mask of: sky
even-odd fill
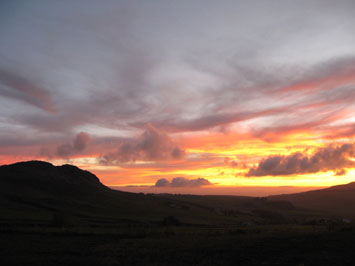
[[[88,0],[36,1],[0,1],[0,165],[29,160],[45,160],[57,165],[70,163],[93,172],[108,186],[138,190],[179,191],[221,191],[225,188],[250,187],[323,187],[355,181],[355,0],[245,1],[165,1],[161,0],[147,1],[92,1]]]

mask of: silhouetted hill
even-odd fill
[[[9,165],[0,166],[1,179],[2,189],[4,193],[14,193],[34,191],[40,191],[41,193],[58,194],[64,195],[69,194],[73,196],[80,194],[84,194],[101,191],[106,191],[109,189],[103,185],[96,176],[89,172],[80,169],[75,166],[70,165],[54,166],[48,162],[36,161],[30,161],[28,162],[22,162]]]
[[[352,216],[354,208],[354,184],[334,187],[329,189],[289,195],[283,195],[265,198],[224,196],[170,195],[172,194],[150,195],[131,193],[113,190],[102,184],[94,174],[71,165],[55,166],[47,162],[31,161],[0,166],[0,202],[1,222],[10,224],[17,223],[49,224],[59,219],[70,225],[95,225],[116,226],[122,224],[163,224],[169,221],[175,221],[175,223],[195,224],[229,224],[240,225],[248,223],[289,223],[297,220],[301,220],[306,216],[318,215],[318,210],[325,211],[330,215],[334,214]],[[295,207],[313,209],[312,213]]]
[[[354,235],[352,228],[340,224],[337,232],[327,232],[334,229],[332,223],[315,225],[307,223],[315,217],[325,221],[314,211],[302,211],[294,206],[323,208],[331,206],[340,208],[341,204],[349,208],[354,206],[354,184],[334,187],[324,190],[265,198],[226,196],[174,195],[170,194],[152,195],[136,194],[112,190],[103,185],[95,175],[71,165],[55,166],[45,162],[34,161],[13,164],[0,167],[0,259],[3,265],[238,265],[338,265],[353,265]]]
[[[158,223],[164,221],[165,217],[175,216],[185,223],[205,224],[212,223],[233,223],[234,218],[216,215],[213,209],[195,204],[148,195],[124,192],[113,190],[103,185],[95,175],[71,165],[55,166],[47,162],[31,161],[0,166],[0,210],[3,214],[2,219],[6,221],[26,222],[30,220],[46,223],[58,215],[64,216],[72,223],[100,224],[141,223]]]
[[[335,186],[324,189],[310,191],[306,192],[291,194],[272,196],[269,197],[270,200],[281,200],[288,201],[292,203],[297,207],[312,210],[317,210],[322,211],[326,214],[335,215],[351,218],[355,218],[355,182],[353,182],[348,184]]]

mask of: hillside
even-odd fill
[[[54,217],[63,216],[72,223],[77,224],[128,224],[153,222],[161,222],[167,216],[177,216],[187,223],[218,223],[221,218],[228,223],[224,217],[215,216],[212,210],[185,203],[185,209],[170,208],[170,200],[154,197],[149,195],[129,193],[113,190],[103,185],[96,176],[89,172],[70,165],[56,166],[46,162],[30,161],[0,167],[0,208],[2,215],[2,221],[9,221],[18,223],[32,221],[36,223],[49,223]],[[176,206],[182,205],[175,201]]]
[[[69,225],[111,226],[139,224],[163,224],[167,217],[174,217],[181,223],[199,225],[216,225],[269,224],[292,223],[296,221],[303,221],[311,217],[338,215],[346,217],[355,217],[355,184],[334,187],[322,190],[263,198],[230,196],[208,196],[164,194],[156,195],[124,192],[111,189],[102,184],[94,174],[71,165],[55,166],[47,162],[31,161],[0,166],[0,199],[1,223],[14,224],[48,224],[60,222]]]
[[[308,209],[312,204],[321,209],[339,206],[353,206],[354,184],[334,187],[324,190],[265,198],[229,196],[207,196],[166,194],[154,195],[136,194],[112,190],[103,185],[95,175],[71,165],[56,166],[45,162],[33,161],[0,166],[0,261],[1,265],[155,265],[286,265],[353,265],[353,257],[355,230],[352,224],[338,223],[338,217],[326,223],[313,223],[313,221],[322,221],[335,213]]]
[[[289,201],[297,207],[304,209],[313,210],[323,211],[326,215],[335,215],[342,216],[348,218],[355,218],[355,182],[353,182],[348,184],[335,186],[324,189],[292,194],[272,196],[268,197],[271,200],[280,200]]]
[[[31,221],[35,224],[48,224],[59,217],[69,224],[106,225],[160,223],[170,216],[177,218],[181,223],[188,224],[213,225],[222,224],[243,224],[247,222],[260,223],[279,223],[290,222],[295,215],[300,214],[289,202],[279,201],[271,201],[264,198],[219,196],[172,195],[166,194],[160,195],[140,194],[117,191],[104,186],[95,175],[71,165],[55,166],[47,162],[35,161],[0,166],[0,208],[2,215],[2,222],[15,223],[27,223]]]

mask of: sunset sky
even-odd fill
[[[160,191],[171,191],[176,188],[194,193],[207,188],[210,193],[236,187],[277,187],[281,186],[322,187],[355,181],[355,0],[247,1],[162,1],[127,1],[23,1],[0,1],[0,165],[27,160],[45,160],[57,165],[69,163],[95,173],[105,185],[132,188],[159,187]]]

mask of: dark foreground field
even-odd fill
[[[224,265],[354,265],[355,235],[354,219],[355,215],[355,183],[316,191],[262,198],[225,196],[170,195],[172,194],[151,195],[128,193],[112,190],[102,184],[95,175],[70,165],[54,166],[48,163],[35,161],[19,163],[0,167],[0,265],[8,266],[15,265],[37,266],[72,265],[131,265]]]
[[[287,225],[289,226],[257,226],[249,228],[225,228],[189,227],[173,226],[149,228],[123,228],[106,230],[102,229],[76,228],[30,228],[12,231],[8,228],[0,233],[0,259],[1,265],[41,265],[45,266],[56,265],[196,265],[318,265],[354,265],[355,233],[351,228],[341,228],[330,233],[323,227]]]

